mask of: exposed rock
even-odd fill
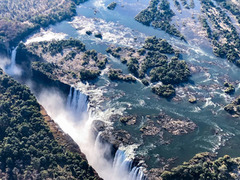
[[[148,179],[151,180],[162,180],[161,175],[163,173],[164,169],[162,168],[154,168],[150,169],[148,176]]]
[[[235,88],[234,88],[233,84],[232,84],[228,82],[224,82],[224,86],[227,88],[223,91],[226,92],[224,93],[231,94],[235,92]]]
[[[239,117],[240,115],[240,96],[238,97],[231,103],[225,106],[224,109],[226,111],[234,117]]]
[[[86,31],[87,36],[88,35],[92,35],[92,31]]]
[[[197,126],[195,123],[189,120],[186,120],[174,119],[169,116],[162,113],[159,116],[160,119],[157,122],[165,129],[170,133],[174,135],[179,135],[186,134],[193,131]]]
[[[131,137],[131,136],[127,131],[123,130],[113,130],[109,131],[110,130],[106,131],[105,131],[101,133],[101,135],[102,139],[103,139],[111,144],[116,145],[114,146],[118,147],[122,144],[123,145],[128,145],[133,144]]]
[[[188,101],[191,103],[196,103],[197,101],[196,97],[191,97],[191,99],[190,97]]]
[[[138,116],[136,115],[129,115],[131,114],[123,115],[124,116],[117,114],[113,114],[115,115],[111,115],[110,120],[112,122],[120,121],[121,122],[128,125],[132,125],[136,124]]]
[[[139,130],[145,135],[156,135],[160,133],[161,129],[162,128],[156,127],[156,126],[153,121],[148,121],[146,125],[145,125]]]
[[[91,126],[92,126],[93,131],[97,134],[100,132],[105,130],[106,128],[106,123],[102,122],[104,121],[98,120],[94,120]]]
[[[116,8],[117,4],[116,2],[113,2],[111,3],[106,7],[110,10],[114,10]]]
[[[102,38],[102,34],[101,33],[97,33],[93,35],[97,38],[103,39]]]
[[[166,130],[174,135],[177,135],[186,134],[194,130],[197,126],[192,122],[178,120],[175,120],[171,121],[166,123],[165,122],[163,126]]]
[[[136,124],[137,118],[137,116],[129,115],[127,116],[120,117],[119,121],[120,119],[120,123],[121,122],[128,125],[132,125]]]

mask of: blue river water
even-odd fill
[[[116,1],[118,4],[115,10],[111,11],[106,8],[108,4],[112,2],[111,0],[90,0],[77,8],[77,16],[70,21],[65,21],[49,27],[50,31],[57,33],[65,33],[67,38],[71,37],[81,39],[86,45],[87,49],[94,49],[99,52],[106,54],[105,50],[110,44],[140,48],[146,36],[155,36],[165,39],[176,48],[182,51],[182,57],[190,66],[200,70],[193,72],[189,82],[177,87],[177,97],[181,97],[180,101],[171,100],[171,101],[158,97],[152,93],[150,88],[146,88],[143,84],[139,83],[112,82],[104,96],[111,97],[109,102],[104,103],[105,109],[113,107],[117,109],[122,107],[126,108],[125,113],[137,114],[142,117],[142,120],[131,126],[126,126],[118,122],[113,123],[116,129],[126,129],[140,146],[134,152],[145,157],[146,164],[151,168],[160,166],[160,158],[176,158],[176,164],[179,164],[190,159],[197,153],[206,151],[217,152],[220,156],[228,154],[234,157],[240,156],[240,152],[238,149],[240,142],[240,122],[239,118],[232,118],[228,113],[223,110],[224,106],[240,94],[239,87],[239,77],[240,69],[223,59],[217,58],[213,55],[212,50],[207,41],[203,38],[196,41],[192,39],[200,37],[194,35],[188,36],[187,31],[185,34],[188,43],[181,41],[177,38],[172,37],[164,32],[141,24],[134,20],[134,16],[148,5],[148,1],[142,0],[122,0]],[[185,119],[190,119],[199,126],[192,132],[188,134],[177,136],[169,135],[170,144],[161,144],[159,136],[149,136],[141,138],[140,126],[147,120],[143,117],[147,115],[157,115],[162,111],[174,118]],[[223,92],[224,87],[223,84],[225,80],[233,82],[237,90],[234,95],[228,95]],[[120,68],[127,73],[127,68],[116,59],[110,57],[110,65],[115,68]],[[85,34],[86,30],[90,30],[94,32],[101,32],[103,36],[102,40]],[[104,86],[108,82],[105,74],[96,82],[96,86]],[[190,92],[199,99],[195,105],[188,102],[189,97],[188,92]],[[195,0],[195,12],[200,11],[199,5],[199,1]],[[123,94],[116,97],[113,96],[117,94]],[[187,15],[182,12],[183,17]]]

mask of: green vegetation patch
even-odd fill
[[[152,91],[156,94],[163,97],[168,97],[166,98],[173,96],[175,94],[175,90],[173,86],[169,84],[167,85],[157,85],[152,88]]]
[[[135,20],[143,24],[148,26],[152,25],[153,27],[158,28],[168,33],[168,34],[173,35],[182,39],[185,40],[185,39],[177,29],[174,25],[170,24],[171,20],[172,22],[172,18],[175,14],[174,13],[171,9],[168,0],[151,0],[148,7],[140,12],[135,18]]]
[[[27,87],[18,83],[0,70],[0,176],[4,179],[84,179],[99,179],[95,174],[94,170],[89,166],[87,161],[78,153],[71,152],[64,147],[58,144],[49,128],[45,122],[43,116],[40,112],[40,106],[35,98]]]
[[[200,153],[195,155],[190,161],[182,163],[184,164],[179,166],[168,171],[164,171],[161,176],[163,180],[184,180],[188,179],[195,180],[202,180],[209,179],[214,180],[212,179],[219,180],[228,180],[237,179],[238,175],[238,168],[240,164],[240,159],[238,158],[231,158],[230,156],[226,155],[217,159],[214,157],[216,156],[212,154],[207,152],[205,153]]]
[[[164,86],[160,88],[161,91],[166,90],[166,95],[158,90],[154,90],[153,92],[161,96],[166,97],[170,96],[175,94],[175,90],[171,92],[167,90],[174,88],[173,86],[185,82],[187,82],[190,76],[190,71],[187,64],[184,60],[179,60],[178,58],[180,54],[178,50],[175,50],[166,40],[154,37],[150,37],[146,38],[145,42],[142,48],[137,50],[132,48],[122,47],[109,47],[106,51],[110,54],[116,58],[120,59],[122,63],[126,64],[130,73],[136,77],[141,79],[142,83],[147,86],[151,83],[149,82],[155,83],[162,82]],[[120,75],[116,72],[111,72],[112,76],[115,78]],[[175,56],[170,59],[166,54],[175,54]],[[169,85],[173,88],[164,88]]]
[[[124,75],[122,71],[123,70],[117,69],[111,69],[108,71],[108,75],[109,79],[114,80],[119,80],[129,82],[136,82],[136,79],[131,75]]]
[[[201,21],[204,28],[207,34],[207,36],[210,40],[212,44],[214,54],[218,57],[225,58],[229,61],[237,65],[238,66],[240,66],[240,38],[235,26],[233,24],[229,16],[226,11],[220,7],[215,5],[212,0],[201,0],[202,10],[204,17]],[[233,4],[229,1],[223,0],[221,1],[216,1],[224,8],[229,9],[232,13],[234,15],[239,19],[239,15],[240,11],[238,7],[233,8]]]
[[[30,44],[22,48],[21,44],[19,45],[18,54],[22,51],[21,49],[26,49],[27,54],[31,54],[30,58],[26,57],[22,59],[28,59],[32,65],[32,69],[39,71],[44,74],[49,78],[55,80],[59,80],[67,84],[70,80],[76,83],[80,81],[90,81],[96,79],[100,74],[101,70],[105,69],[108,60],[106,56],[100,53],[97,53],[96,50],[86,50],[85,45],[79,40],[70,38],[70,39],[56,41],[56,40],[49,42],[39,42]],[[35,56],[39,58],[31,58]]]

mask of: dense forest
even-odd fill
[[[51,129],[46,123],[41,110],[41,108],[36,99],[27,87],[18,83],[7,75],[0,69],[0,179],[62,179],[99,179],[92,167],[89,166],[87,161],[83,155],[66,147],[54,137],[54,133],[49,129]]]
[[[87,0],[57,0],[53,1],[49,0],[41,0],[43,1],[31,0],[26,1],[18,0],[3,0],[0,4],[0,48],[9,42],[12,44],[16,43],[16,41],[19,41],[32,32],[40,27],[45,27],[49,25],[71,17],[76,13],[76,4],[82,3]]]

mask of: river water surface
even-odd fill
[[[77,8],[77,15],[70,21],[64,21],[48,28],[30,37],[27,41],[39,41],[45,38],[50,39],[46,34],[51,34],[51,37],[68,38],[78,38],[86,44],[87,49],[93,49],[104,54],[108,45],[112,44],[137,48],[141,47],[144,41],[147,36],[155,36],[166,39],[171,44],[175,47],[183,51],[181,58],[185,60],[190,65],[200,70],[192,75],[189,82],[177,88],[177,97],[181,97],[180,101],[171,100],[171,101],[158,97],[152,93],[150,88],[146,88],[142,83],[109,82],[106,75],[103,74],[96,83],[96,89],[102,89],[104,96],[109,97],[109,101],[102,103],[100,108],[107,113],[107,109],[114,109],[118,110],[122,113],[128,113],[137,114],[143,117],[141,121],[131,127],[125,126],[118,122],[112,124],[117,129],[124,129],[130,132],[136,143],[134,147],[134,154],[144,156],[147,164],[150,168],[159,167],[159,158],[177,158],[176,164],[179,164],[190,159],[197,153],[207,151],[212,152],[216,152],[220,155],[230,154],[233,157],[240,156],[240,152],[238,149],[240,142],[240,127],[238,118],[233,118],[222,109],[227,103],[231,102],[233,98],[240,94],[238,81],[239,77],[240,69],[223,59],[217,58],[213,55],[211,47],[204,37],[201,38],[193,33],[188,34],[188,30],[184,31],[188,44],[176,38],[170,36],[164,32],[153,28],[142,25],[134,20],[134,16],[148,5],[148,1],[142,0],[125,0],[119,1],[115,10],[111,11],[106,8],[108,4],[112,2],[111,0],[90,0]],[[149,137],[141,138],[140,126],[144,123],[146,115],[156,115],[163,111],[174,118],[189,119],[196,123],[198,127],[194,132],[185,135],[177,136],[170,136],[171,143],[162,145],[158,137]],[[228,95],[223,92],[224,87],[223,84],[226,79],[235,84],[236,90],[235,95]],[[110,57],[110,63],[112,67],[123,69],[123,72],[127,72],[126,66],[120,63],[117,59]],[[94,32],[101,32],[103,36],[102,40],[85,34],[88,29]],[[199,99],[195,105],[188,102],[189,97],[187,94],[190,92]],[[200,11],[200,3],[196,0],[195,3],[196,7],[192,10],[195,14]],[[183,12],[180,16],[185,17],[190,15]],[[91,93],[86,90],[86,94]]]

